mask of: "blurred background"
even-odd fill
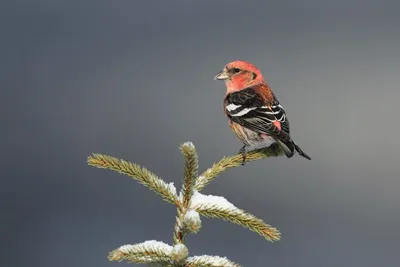
[[[95,0],[77,1],[41,0],[31,1],[13,0],[0,3],[0,85],[1,147],[0,226],[1,257],[3,266],[123,266],[127,263],[107,262],[107,253],[118,246],[153,239],[171,243],[176,209],[129,177],[87,166],[85,158],[93,152],[108,154],[143,165],[168,181],[179,185],[183,172],[183,159],[178,149],[181,142],[191,141],[197,146],[202,171],[222,157],[236,153],[241,144],[230,130],[222,111],[222,102],[225,92],[224,83],[212,81],[214,76],[227,62],[238,59],[249,61],[258,66],[288,113],[293,138],[313,160],[308,161],[300,157],[262,160],[224,173],[205,189],[204,193],[224,196],[237,206],[255,214],[282,231],[282,240],[273,244],[239,226],[217,220],[203,219],[203,227],[198,235],[189,236],[187,242],[191,255],[208,254],[224,256],[245,266],[397,266],[400,262],[400,194],[399,125],[398,121],[400,92],[400,3],[396,1],[345,0],[329,1],[312,0],[298,1],[115,1]]]

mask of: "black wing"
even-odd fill
[[[251,87],[228,95],[227,96],[224,101],[226,113],[231,120],[253,131],[270,135],[278,138],[284,141],[289,141],[290,139],[289,135],[290,131],[289,121],[287,120],[285,111],[274,95],[272,104],[267,106],[262,97]],[[279,121],[281,129],[276,126]]]

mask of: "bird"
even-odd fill
[[[238,138],[242,141],[243,145],[239,151],[242,156],[242,165],[245,165],[246,156],[248,152],[258,149],[273,146],[282,148],[286,156],[290,159],[296,152],[301,156],[311,161],[311,159],[292,139],[290,135],[290,127],[286,112],[269,86],[266,82],[259,68],[251,63],[240,60],[236,60],[225,65],[222,71],[218,72],[214,79],[224,81],[226,86],[226,92],[223,103],[224,112],[228,119],[229,125]]]

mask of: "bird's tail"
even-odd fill
[[[289,158],[291,158],[294,154],[296,152],[303,157],[309,160],[311,160],[311,159],[307,154],[303,152],[300,148],[295,142],[291,140],[287,142],[283,142],[282,140],[276,139],[276,141],[279,145],[284,151],[285,155]]]
[[[311,160],[311,158],[305,153],[301,150],[299,146],[292,141],[292,142],[294,145],[295,149],[299,155],[300,155],[305,158],[309,160]]]

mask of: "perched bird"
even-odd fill
[[[291,158],[295,152],[307,159],[311,160],[290,137],[290,128],[288,119],[284,109],[265,81],[261,72],[257,67],[250,63],[243,61],[234,61],[229,63],[215,76],[214,80],[224,80],[227,89],[224,101],[224,112],[228,118],[230,126],[239,139],[243,142],[243,146],[239,152],[243,157],[243,166],[246,158],[246,153],[255,149],[264,148],[274,145],[279,145],[283,150],[287,157]]]

